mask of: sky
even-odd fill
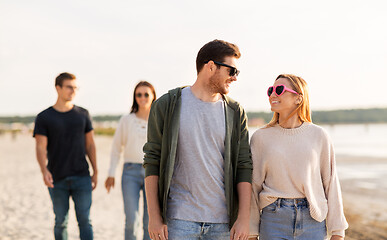
[[[255,1],[167,0],[125,0],[102,1],[98,0],[69,1],[45,0],[28,1],[0,0],[0,116],[15,115],[34,115],[55,103],[56,93],[54,85],[55,77],[65,71],[76,74],[80,88],[74,103],[87,108],[92,115],[128,113],[133,99],[132,91],[139,80],[146,80],[154,84],[158,97],[177,86],[192,85],[196,79],[195,59],[198,51],[206,43],[215,39],[222,39],[239,45],[242,56],[236,63],[241,72],[236,82],[232,83],[229,95],[240,103],[248,111],[270,111],[266,90],[280,73],[291,73],[302,77],[308,82],[311,110],[324,110],[381,107],[387,107],[386,91],[387,87],[387,0],[363,0],[319,1],[303,0]]]

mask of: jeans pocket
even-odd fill
[[[276,200],[275,202],[274,202],[267,206],[262,209],[262,211],[271,212],[276,212],[278,208],[278,204]]]
[[[133,168],[134,168],[134,163],[125,163],[124,166],[124,171],[129,170]]]

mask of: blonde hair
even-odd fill
[[[290,82],[292,89],[302,96],[302,101],[294,111],[289,115],[285,121],[285,122],[289,119],[295,114],[298,114],[298,117],[301,122],[312,122],[311,116],[311,112],[309,102],[309,97],[307,85],[306,81],[300,77],[290,74],[281,74],[275,79],[277,80],[280,78],[284,78],[288,80]],[[272,127],[278,123],[279,117],[279,113],[274,112],[273,116],[271,120],[266,126],[267,127]]]

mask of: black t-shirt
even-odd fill
[[[89,175],[89,167],[86,159],[85,140],[85,134],[89,132],[93,129],[90,117],[88,111],[85,109],[74,105],[72,110],[65,112],[58,112],[52,106],[37,115],[35,122],[35,126],[33,136],[37,134],[47,136],[48,140],[47,149],[47,153],[48,163],[47,167],[53,177],[54,182],[69,176],[74,176]]]

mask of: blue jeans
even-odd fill
[[[310,215],[308,203],[306,199],[283,199],[279,198],[273,203],[263,208],[261,216],[259,240],[275,240],[284,239],[291,240],[289,239],[300,240],[321,240],[326,239],[327,231],[325,221],[319,222],[313,219]]]
[[[210,223],[196,222],[174,219],[168,219],[167,223],[168,231],[168,240],[182,240],[180,239],[188,240],[230,240],[230,233],[229,229],[228,224],[222,223]]]
[[[54,235],[56,240],[67,240],[67,228],[69,204],[69,197],[71,196],[73,200],[77,219],[80,233],[80,240],[89,240],[93,239],[93,230],[89,218],[92,201],[92,193],[91,176],[71,176],[54,183],[54,188],[48,188],[50,196],[52,200],[55,219]]]
[[[136,229],[138,229],[141,221],[139,214],[139,205],[140,191],[143,191],[144,216],[142,220],[143,222],[144,240],[149,240],[148,224],[149,220],[145,192],[144,179],[145,175],[145,171],[141,164],[133,163],[125,163],[123,168],[122,181],[122,189],[124,204],[124,209],[126,217],[125,228],[125,240],[136,240]]]

